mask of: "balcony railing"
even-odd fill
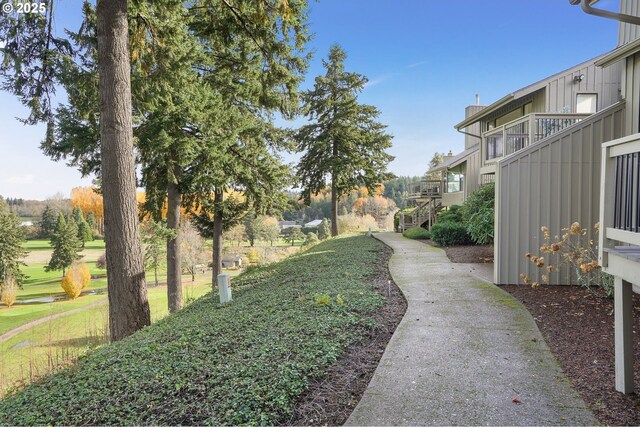
[[[611,254],[633,261],[640,261],[640,133],[631,136],[612,141],[603,145],[600,221],[601,228],[599,250],[599,259],[602,266],[607,272],[612,265],[615,270],[609,272],[614,275],[618,273],[615,269],[616,261],[610,266]],[[636,278],[640,278],[640,263],[634,273]],[[627,274],[617,274],[623,276]]]
[[[441,197],[443,188],[443,181],[437,180],[421,180],[418,184],[414,184],[411,188],[409,194],[409,198],[416,199],[420,198],[424,198]]]
[[[505,156],[509,155],[545,138],[576,123],[589,116],[589,114],[559,114],[533,113],[508,123],[495,129],[485,132],[483,136],[484,150],[484,161],[490,161]]]
[[[602,173],[600,195],[600,230],[598,250],[599,263],[604,271],[614,276],[615,338],[615,367],[616,389],[624,393],[632,393],[634,389],[633,310],[632,291],[640,292],[640,216],[640,133],[603,144],[602,159]]]

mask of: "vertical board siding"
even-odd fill
[[[621,77],[621,63],[613,64],[605,69],[597,67],[592,63],[589,65],[569,73],[561,75],[548,82],[546,93],[546,107],[545,112],[554,113],[563,112],[574,113],[576,109],[577,95],[580,93],[595,93],[598,95],[597,106],[598,111],[616,103],[619,101],[619,92]],[[583,80],[579,82],[574,82],[574,78],[584,74]]]
[[[619,28],[619,35],[618,46],[631,42],[640,37],[640,26],[621,22]],[[638,4],[638,0],[621,0],[621,5],[620,9],[621,13],[634,16],[640,16],[640,5]]]
[[[525,253],[540,254],[539,248],[543,242],[542,226],[548,226],[552,238],[562,234],[561,229],[577,221],[592,233],[594,224],[598,221],[599,213],[601,143],[623,136],[625,104],[621,102],[610,107],[569,128],[518,152],[500,161],[497,168],[496,191],[496,235],[495,248],[496,254],[495,279],[497,284],[510,284],[523,283],[519,276],[521,272],[527,274],[535,281],[540,281],[542,272],[525,257]],[[575,284],[576,273],[564,268],[549,275],[551,284]],[[542,254],[547,261],[549,254]]]

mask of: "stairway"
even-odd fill
[[[418,226],[422,226],[429,222],[429,218],[431,218],[431,224],[435,223],[436,216],[443,208],[441,198],[431,199],[418,205],[415,209],[410,212],[400,215],[399,232],[403,232],[407,229]]]

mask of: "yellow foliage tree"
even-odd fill
[[[93,213],[97,221],[102,222],[104,217],[103,206],[103,199],[101,194],[97,193],[95,189],[91,187],[77,187],[72,189],[71,194],[71,206],[80,208],[85,216],[90,212]]]
[[[15,303],[17,296],[17,287],[14,280],[10,277],[8,281],[7,279],[0,290],[0,300],[5,306],[10,307]]]
[[[82,263],[74,263],[66,273],[62,280],[61,285],[64,291],[71,300],[76,299],[87,286],[89,285],[91,278],[89,270],[86,264]]]

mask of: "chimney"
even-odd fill
[[[480,98],[479,94],[477,94],[475,95],[476,103],[475,105],[480,105]]]

